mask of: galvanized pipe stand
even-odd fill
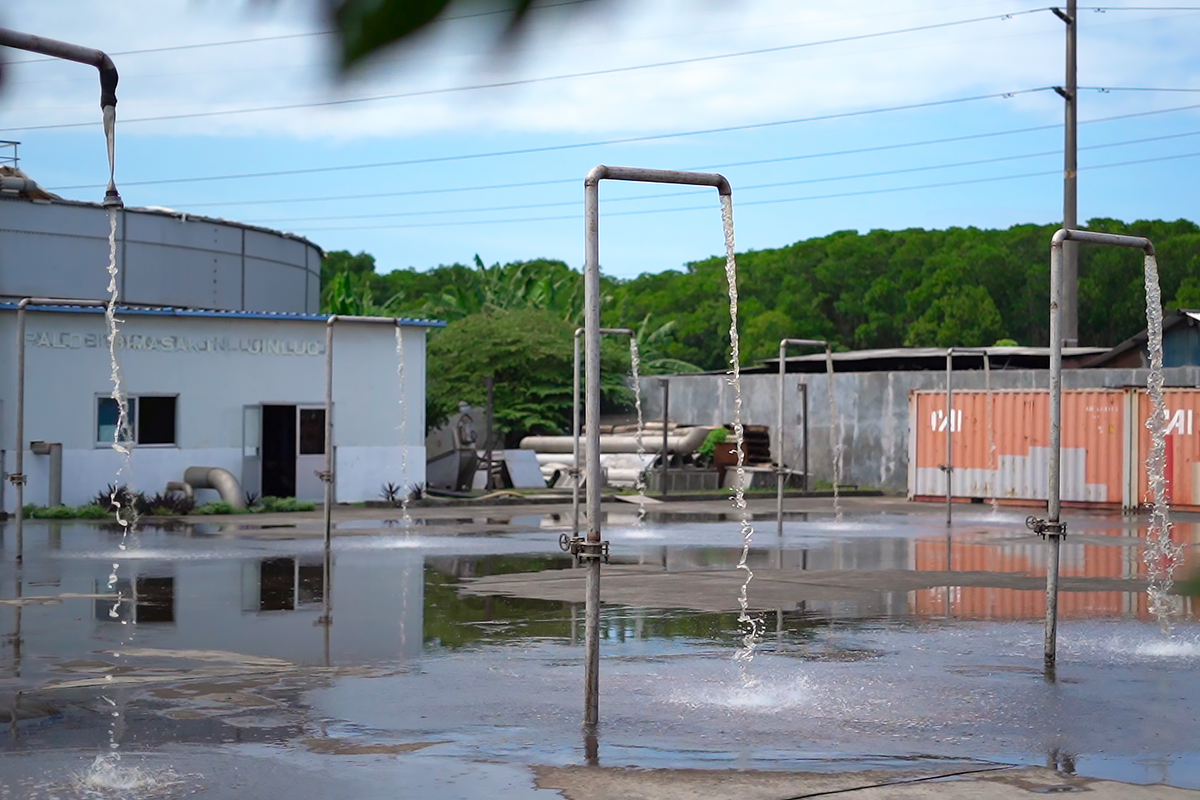
[[[17,327],[16,340],[17,384],[15,436],[15,471],[7,476],[14,487],[16,498],[16,510],[15,529],[16,551],[15,561],[19,564],[23,561],[24,488],[26,481],[24,471],[24,449],[26,362],[26,348],[25,337],[27,308],[31,306],[70,306],[103,308],[107,305],[102,301],[25,297],[17,303]]]
[[[580,341],[585,332],[585,328],[577,328],[574,333],[573,342],[573,410],[572,414],[573,438],[573,461],[572,474],[573,478],[572,503],[572,537],[578,537],[580,529],[580,479],[584,473],[580,464],[580,421],[579,417],[580,405]],[[600,328],[600,335],[622,335],[632,338],[637,334],[630,328]]]
[[[786,469],[784,463],[785,395],[786,353],[788,346],[825,346],[827,358],[831,357],[831,349],[828,341],[812,339],[792,339],[786,338],[781,340],[779,347],[778,391],[777,406],[777,431],[776,435],[777,449],[775,463],[777,478],[777,500],[776,504],[777,520],[777,536],[783,537],[783,502]],[[807,464],[805,464],[805,486],[807,489]],[[805,446],[807,450],[807,433]]]
[[[600,596],[600,562],[607,558],[608,544],[601,539],[601,486],[595,477],[600,474],[599,428],[600,424],[600,298],[599,219],[599,183],[604,180],[707,186],[716,188],[721,196],[731,196],[730,184],[719,174],[601,166],[591,169],[585,180],[585,260],[584,277],[585,299],[585,348],[587,453],[586,458],[588,479],[586,490],[587,533],[586,540],[575,537],[569,541],[570,549],[577,559],[587,562],[585,645],[585,705],[584,724],[588,730],[598,724]]]
[[[326,320],[326,355],[325,428],[325,469],[316,475],[324,484],[323,520],[324,526],[323,591],[323,613],[317,623],[328,626],[332,621],[332,557],[331,553],[332,533],[332,508],[335,498],[335,482],[336,478],[334,461],[333,428],[334,335],[335,325],[340,322],[350,323],[383,324],[399,327],[402,323],[401,318],[342,315],[329,315]]]
[[[1063,228],[1057,231],[1051,240],[1050,291],[1050,362],[1049,454],[1047,497],[1047,520],[1031,516],[1026,519],[1027,527],[1048,541],[1048,553],[1044,650],[1045,671],[1048,679],[1055,678],[1057,641],[1059,568],[1061,540],[1066,537],[1066,524],[1061,521],[1061,429],[1062,355],[1063,342],[1062,325],[1064,245],[1067,241],[1140,249],[1149,258],[1154,256],[1154,245],[1146,238]]]

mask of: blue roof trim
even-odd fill
[[[302,313],[200,310],[169,307],[152,308],[117,306],[117,310],[120,314],[130,316],[149,316],[222,319],[238,319],[268,321],[289,321],[326,323],[330,315]],[[44,305],[30,306],[29,309],[41,312],[64,313],[86,313],[103,314],[105,309],[99,307],[67,305]],[[439,328],[446,327],[447,323],[439,320],[427,320],[399,318],[402,326]],[[0,310],[17,310],[17,304],[10,302],[0,302]]]

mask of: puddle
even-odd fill
[[[103,591],[118,543],[114,534],[94,525],[28,523],[20,591],[12,568],[0,568],[0,599],[37,596],[46,602],[0,606],[0,700],[14,694],[53,714],[19,715],[14,735],[0,741],[0,797],[168,797],[211,790],[214,796],[322,796],[354,790],[362,797],[392,797],[399,770],[443,797],[448,774],[488,796],[538,796],[519,764],[580,764],[588,745],[580,735],[584,573],[559,551],[553,516],[508,517],[504,533],[464,532],[430,519],[415,534],[376,519],[373,534],[335,538],[332,585],[325,586],[320,538],[277,541],[158,528],[139,531],[122,554],[118,616]],[[730,658],[738,638],[735,564],[740,553],[737,521],[667,522],[605,529],[613,548],[603,587],[600,760],[645,767],[808,769],[868,756],[883,764],[923,757],[1043,764],[1052,752],[1082,774],[1200,788],[1200,697],[1189,671],[1200,659],[1200,626],[1185,603],[1174,636],[1166,638],[1147,620],[1137,531],[1121,520],[1087,519],[1062,547],[1063,598],[1058,683],[1047,684],[1040,670],[1044,548],[1009,515],[962,514],[950,534],[930,516],[875,515],[836,521],[811,515],[757,535],[749,563],[757,574],[750,601],[764,621],[764,639],[745,685]],[[124,705],[123,745],[140,754],[93,770],[96,754],[107,746],[108,719],[101,692]],[[124,646],[123,622],[137,622],[136,648]],[[1200,537],[1187,523],[1175,531],[1186,545]],[[288,775],[331,770],[310,785]]]

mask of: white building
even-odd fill
[[[117,476],[123,459],[112,447],[116,418],[104,313],[101,309],[64,305],[28,308],[26,313],[25,502],[46,505],[50,490],[49,457],[32,453],[31,441],[62,444],[62,503],[83,505],[112,482],[129,483],[145,493],[161,492],[193,465],[230,470],[246,492],[320,500],[324,487],[315,472],[323,469],[326,368],[326,317],[318,314],[320,249],[298,237],[229,222],[152,209],[126,209],[118,212],[117,259],[122,288],[117,356],[133,419],[132,475]],[[395,325],[340,322],[335,325],[333,409],[336,499],[341,503],[377,499],[385,482],[410,485],[424,482],[425,333],[435,322],[402,322],[404,385],[402,398]],[[27,192],[0,195],[0,464],[7,476],[15,467],[17,301],[27,296],[106,300],[109,216],[99,205],[50,200],[33,201]],[[1,490],[3,509],[13,513],[16,493],[8,486]],[[214,491],[198,492],[198,503],[218,498]]]

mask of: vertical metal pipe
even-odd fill
[[[784,387],[786,367],[785,360],[787,344],[787,339],[780,341],[777,399],[776,463],[777,481],[776,513],[777,517],[777,535],[782,538],[783,532],[783,501],[785,477],[784,472],[784,427],[785,423],[784,406]]]
[[[17,312],[17,340],[16,344],[17,372],[17,406],[16,411],[15,472],[12,478],[16,496],[16,523],[15,527],[16,549],[16,563],[20,564],[23,560],[23,549],[24,489],[25,477],[23,467],[23,458],[25,446],[24,437],[25,381],[26,346],[25,341],[26,309],[31,299],[25,298],[18,303]]]
[[[580,383],[580,337],[584,330],[580,328],[575,331],[573,338],[573,399],[572,422],[573,450],[573,465],[574,477],[572,491],[572,537],[578,537],[580,528],[580,482],[582,474],[580,468]]]
[[[52,507],[62,506],[62,443],[49,443],[49,485],[47,506]]]
[[[331,573],[332,569],[331,547],[332,531],[331,518],[332,514],[334,469],[333,425],[332,411],[333,401],[333,377],[334,327],[337,320],[337,316],[330,316],[327,321],[326,338],[325,444],[325,469],[322,478],[324,482],[324,502],[323,511],[324,533],[323,584],[323,621],[327,624],[331,622],[332,602]]]
[[[995,466],[994,417],[993,400],[990,375],[990,353],[985,349],[984,354],[985,394],[987,405],[987,432],[988,462],[989,476],[986,487],[993,502],[996,497],[995,490],[996,464]]]
[[[952,435],[954,424],[954,418],[952,404],[952,357],[953,349],[949,348],[946,355],[946,457],[945,467],[946,479],[946,526],[952,525],[952,472],[953,468],[952,455]]]
[[[584,277],[585,299],[585,357],[586,389],[585,408],[587,439],[586,458],[588,479],[586,489],[587,539],[588,543],[599,543],[601,522],[600,512],[601,496],[599,432],[600,428],[600,277],[599,254],[599,178],[590,174],[585,182],[585,270]],[[595,726],[598,722],[599,674],[600,580],[600,558],[590,558],[587,565],[585,625],[585,726]]]
[[[494,424],[494,376],[488,376],[486,380],[487,402],[486,441],[487,449],[486,454],[485,481],[484,491],[492,490],[493,450]]]
[[[798,388],[801,394],[801,400],[803,419],[803,459],[802,463],[803,473],[803,483],[804,491],[807,492],[809,488],[809,421],[808,388],[807,383],[798,382]]]
[[[660,495],[665,498],[668,494],[668,473],[669,459],[668,436],[669,414],[669,379],[664,377],[659,379],[662,388],[663,422],[661,464],[661,480]]]
[[[1077,25],[1076,0],[1067,0],[1066,8],[1065,85],[1063,223],[1065,229],[1075,229],[1077,225]],[[1076,345],[1079,339],[1078,324],[1078,243],[1068,240],[1064,245],[1062,320],[1062,339],[1072,346]]]
[[[1048,492],[1048,522],[1054,527],[1059,523],[1061,510],[1060,492],[1061,482],[1061,406],[1062,335],[1063,244],[1055,239],[1051,246],[1050,293],[1050,338]],[[1057,612],[1060,536],[1053,528],[1046,537],[1049,550],[1047,570],[1044,658],[1047,669],[1053,669],[1056,662]]]

